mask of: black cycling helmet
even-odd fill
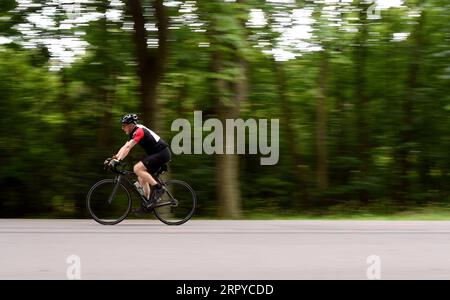
[[[121,124],[128,124],[132,123],[136,124],[138,120],[138,118],[136,114],[126,114],[126,115],[122,117],[121,122]]]

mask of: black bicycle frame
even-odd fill
[[[108,200],[109,203],[111,203],[121,182],[125,179],[125,183],[127,183],[130,188],[138,195],[139,199],[144,200],[144,196],[140,193],[139,192],[135,186],[126,176],[127,175],[135,174],[134,172],[128,171],[120,171],[114,170],[115,172],[113,173],[118,173],[118,174],[115,179],[115,183],[116,183],[110,196]],[[164,183],[158,177],[154,176],[153,178],[159,183],[163,186],[165,186]],[[164,202],[166,203],[161,203],[155,206],[159,207],[172,204],[172,202]],[[166,188],[166,192],[174,202],[176,200]]]

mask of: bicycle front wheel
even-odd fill
[[[196,208],[197,198],[194,190],[185,182],[177,180],[169,180],[163,183],[166,191],[161,197],[162,198],[158,201],[154,210],[155,215],[159,220],[168,225],[180,225],[188,221],[192,216]]]
[[[93,186],[88,193],[86,202],[88,211],[92,218],[99,223],[105,225],[114,225],[119,223],[125,219],[131,210],[131,197],[129,192],[123,184],[113,179],[106,179],[101,181],[100,181]]]

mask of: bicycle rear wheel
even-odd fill
[[[131,197],[128,190],[126,188],[122,183],[118,183],[117,180],[111,179],[107,179],[100,181],[93,186],[88,193],[86,202],[88,211],[92,218],[99,223],[105,225],[114,225],[119,223],[125,219],[131,210]]]
[[[169,180],[163,183],[166,191],[161,197],[154,209],[155,216],[164,223],[168,225],[180,225],[188,221],[192,216],[195,210],[197,202],[197,198],[194,190],[185,182],[177,180]]]

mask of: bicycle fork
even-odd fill
[[[116,194],[118,187],[120,184],[121,179],[121,175],[118,175],[115,179],[115,183],[116,183],[111,194],[108,199],[108,203],[111,204]]]

